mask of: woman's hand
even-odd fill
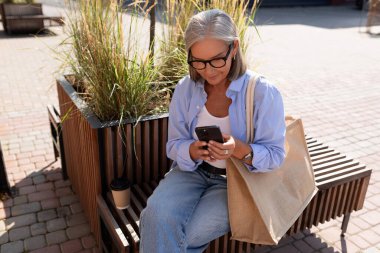
[[[210,156],[216,159],[221,160],[228,159],[234,152],[236,145],[235,140],[232,136],[227,134],[223,134],[224,143],[219,143],[214,141],[210,141],[208,144],[208,149],[210,152]]]
[[[211,161],[215,161],[215,159],[211,157],[210,156],[210,152],[206,149],[202,148],[206,146],[207,148],[207,142],[203,141],[194,141],[190,146],[189,150],[190,156],[193,161],[196,161],[200,159],[202,160]]]

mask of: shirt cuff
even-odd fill
[[[202,162],[202,160],[198,160],[195,162],[191,159],[190,154],[189,148],[192,142],[193,144],[194,140],[187,140],[180,144],[178,151],[177,152],[177,162],[180,169],[184,171],[195,171],[200,163]]]
[[[266,156],[268,152],[268,151],[265,147],[265,146],[257,144],[250,144],[251,147],[254,155],[252,165],[251,165],[244,163],[246,167],[249,171],[254,173],[261,172],[269,172],[273,170],[267,168],[263,168],[262,163],[263,165],[263,158],[264,160]]]

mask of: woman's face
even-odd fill
[[[219,59],[210,63],[206,63],[206,67],[203,69],[195,69],[207,83],[211,85],[216,85],[223,84],[227,81],[227,77],[231,67],[232,58],[233,58],[236,52],[236,41],[231,47],[224,42],[225,41],[209,38],[196,42],[191,48],[190,60],[194,61],[201,60],[208,60]],[[225,66],[217,68],[210,65],[216,62],[215,66],[224,60],[220,58],[225,58],[229,52],[229,54],[225,62]]]

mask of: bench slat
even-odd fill
[[[116,208],[113,199],[111,192],[108,192],[107,195],[108,200],[111,204],[113,208],[113,209],[117,214],[117,219],[118,217],[119,221],[116,220],[118,223],[123,232],[130,238],[132,238],[134,239],[132,244],[134,247],[138,247],[139,237],[139,231],[134,229],[132,224],[129,221],[122,210]]]
[[[325,158],[320,159],[316,161],[312,161],[312,164],[314,169],[319,166],[324,165],[322,164],[327,163],[344,159],[347,157],[344,155],[342,155],[338,153],[337,153],[333,155]]]
[[[357,174],[358,175],[359,175],[366,172],[365,167],[366,166],[360,164],[353,167],[345,168],[340,171],[335,170],[330,173],[322,175],[316,177],[316,182],[317,186],[330,182],[330,183],[334,182],[338,183],[340,181],[338,180],[348,179],[352,179],[352,176]]]
[[[320,166],[318,167],[319,169],[314,172],[316,180],[321,180],[332,173],[339,172],[341,173],[345,171],[344,169],[352,169],[356,168],[359,164],[359,162],[358,161],[350,160],[346,160],[335,164],[333,163],[331,163],[329,167],[327,164],[325,169],[324,166]]]
[[[314,163],[318,161],[332,157],[334,157],[341,154],[339,153],[341,152],[335,151],[334,152],[323,154],[315,157],[311,157],[312,164],[313,163]]]
[[[118,224],[109,210],[107,205],[104,200],[101,196],[97,196],[97,203],[100,217],[103,219],[104,223],[107,228],[110,235],[114,241],[118,250],[118,252],[128,252],[127,249],[130,245],[128,241]]]
[[[317,174],[321,171],[325,169],[326,169],[349,163],[349,162],[353,162],[353,159],[348,159],[344,157],[346,156],[339,156],[341,157],[337,157],[326,159],[325,158],[324,163],[320,163],[319,165],[314,165],[313,163],[313,167],[315,174]]]

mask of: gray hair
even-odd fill
[[[201,40],[208,38],[218,39],[226,42],[226,44],[230,44],[236,40],[239,41],[238,31],[236,26],[231,17],[223,11],[216,9],[203,11],[193,16],[190,20],[185,32],[185,37],[184,35],[186,51],[189,53],[192,45]],[[239,44],[238,50],[232,63],[230,71],[227,77],[230,81],[235,80],[245,73],[247,68],[245,60],[241,50],[240,43]],[[196,70],[189,66],[189,73],[192,80],[198,81],[201,77]]]

